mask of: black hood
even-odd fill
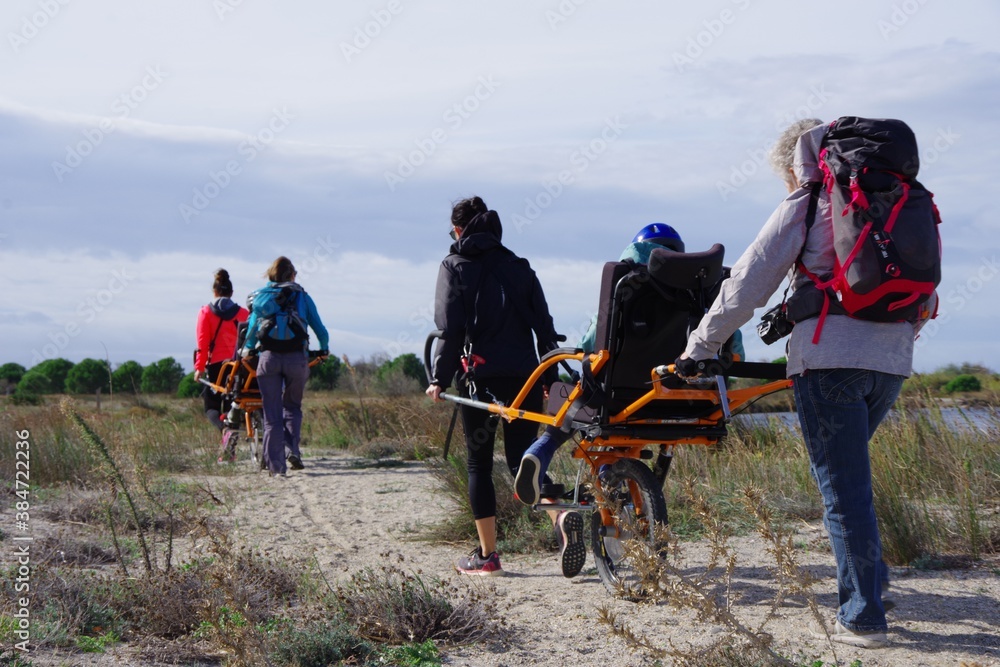
[[[228,297],[219,297],[212,301],[209,305],[212,313],[226,321],[233,319],[239,311],[240,306]]]
[[[468,256],[480,255],[494,248],[502,246],[502,224],[496,211],[490,210],[485,213],[476,215],[463,230],[461,236],[451,247],[451,252],[459,255]]]

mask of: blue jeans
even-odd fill
[[[257,379],[261,397],[264,427],[263,444],[265,460],[271,473],[286,472],[286,455],[294,455],[301,458],[299,446],[302,417],[301,407],[306,383],[309,376],[308,358],[305,352],[282,353],[265,351],[260,354],[257,370]]]
[[[796,405],[813,475],[823,498],[825,523],[836,560],[839,601],[837,618],[844,627],[856,631],[885,631],[887,626],[881,600],[883,585],[888,584],[888,570],[882,559],[882,548],[874,507],[868,443],[875,430],[897,398],[904,377],[860,369],[812,370],[793,377]]]

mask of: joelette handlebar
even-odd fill
[[[786,378],[786,363],[778,363],[729,361],[721,359],[713,359],[699,362],[698,369],[702,377],[719,375],[744,378],[771,380],[780,380]],[[661,377],[676,374],[675,364],[657,366],[654,370]]]

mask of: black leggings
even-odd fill
[[[502,421],[506,462],[512,476],[516,475],[522,456],[537,436],[539,423],[524,419],[519,419],[509,422],[485,410],[461,405],[461,411],[468,457],[469,496],[474,518],[478,520],[496,515],[496,494],[492,476],[494,445],[498,422]],[[485,378],[476,380],[479,401],[492,402],[494,398],[509,406],[523,386],[526,378]],[[541,384],[537,382],[520,407],[527,410],[541,413],[543,403],[543,393]]]
[[[221,432],[223,425],[219,417],[227,412],[229,407],[228,402],[225,402],[222,396],[213,392],[209,387],[202,386],[202,395],[205,414],[211,424]],[[205,378],[211,382],[217,382],[219,374],[224,362],[217,362],[206,365],[205,374]]]

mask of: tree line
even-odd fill
[[[39,404],[45,394],[162,394],[192,397],[199,396],[203,388],[172,356],[144,366],[131,359],[112,368],[108,361],[88,358],[76,363],[63,358],[48,359],[30,368],[12,362],[0,365],[0,394],[9,396],[14,404]],[[381,354],[352,363],[332,356],[310,370],[309,390],[332,390],[341,385],[346,374],[352,389],[396,395],[421,390],[427,386],[424,366],[415,354],[409,353],[391,359]]]

